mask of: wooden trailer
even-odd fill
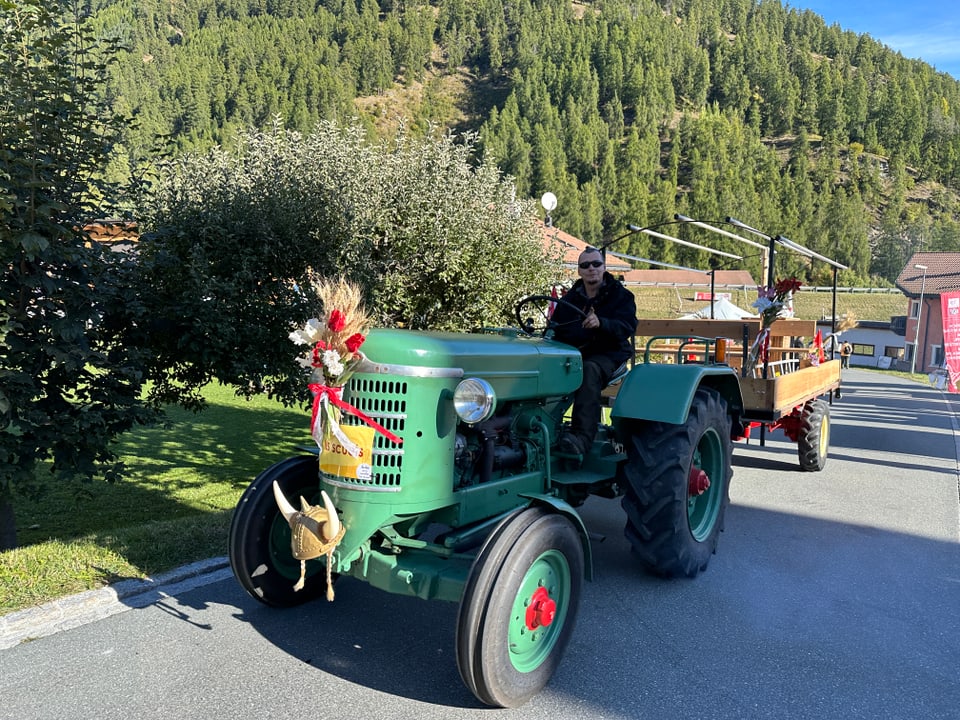
[[[816,331],[816,322],[796,319],[780,319],[771,326],[767,361],[755,367],[743,367],[749,350],[761,329],[759,319],[730,320],[678,319],[668,320],[648,319],[637,322],[637,346],[644,362],[690,363],[723,363],[737,369],[743,403],[739,428],[734,428],[735,439],[748,439],[753,430],[759,430],[761,445],[767,431],[782,429],[791,440],[798,443],[799,462],[802,470],[819,471],[824,467],[829,447],[829,408],[834,396],[840,397],[841,363],[838,359],[814,360],[810,347]],[[717,357],[718,338],[726,339],[723,357]]]

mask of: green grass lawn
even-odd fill
[[[208,409],[198,414],[172,408],[164,425],[139,429],[126,435],[116,447],[128,470],[125,480],[111,484],[101,481],[79,485],[50,484],[42,498],[15,497],[15,510],[20,548],[0,554],[0,614],[127,578],[144,578],[199,559],[227,554],[226,541],[231,511],[245,488],[260,471],[276,461],[294,453],[294,445],[310,444],[308,411],[298,408],[287,408],[261,397],[250,402],[235,396],[230,388],[214,386],[207,389]]]

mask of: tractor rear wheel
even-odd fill
[[[300,562],[293,557],[290,542],[291,534],[289,525],[280,512],[274,497],[272,485],[275,480],[284,494],[294,504],[301,495],[313,504],[319,493],[318,463],[315,455],[306,455],[288,458],[269,467],[258,475],[241,497],[234,511],[228,537],[228,546],[231,569],[242,587],[257,600],[271,606],[286,607],[299,605],[326,593],[325,571],[321,562],[308,561],[306,583],[302,590],[295,592],[293,588],[300,575]]]
[[[625,535],[644,566],[653,573],[665,577],[685,576],[693,577],[705,569],[716,548],[729,498],[729,484],[732,474],[731,421],[724,398],[714,389],[701,387],[696,393],[685,425],[654,422],[634,425],[626,447],[628,458],[621,471],[625,493],[621,503],[627,515]]]
[[[458,667],[465,683],[480,701],[492,706],[517,707],[541,690],[548,682],[559,664],[574,627],[584,574],[584,551],[578,531],[566,516],[532,507],[512,516],[493,532],[476,559],[465,587],[459,611],[456,640]]]
[[[800,466],[803,471],[815,472],[823,470],[826,464],[829,446],[830,424],[828,403],[821,399],[806,402],[801,414],[800,433],[798,440],[798,454]]]

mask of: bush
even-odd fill
[[[250,393],[264,389],[290,401],[302,393],[303,384],[294,361],[295,347],[286,339],[293,326],[320,312],[310,278],[345,276],[363,288],[368,306],[380,325],[421,329],[458,330],[505,322],[513,300],[528,292],[540,291],[553,280],[558,264],[546,256],[530,203],[515,201],[513,184],[490,164],[473,165],[473,137],[411,138],[401,131],[390,143],[370,144],[360,127],[323,123],[307,136],[279,130],[247,133],[236,152],[215,149],[206,154],[181,157],[162,165],[150,193],[141,204],[146,232],[141,242],[142,288],[153,319],[157,368],[168,368],[167,384],[156,389],[159,395],[201,385],[215,377]]]

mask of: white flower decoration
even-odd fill
[[[305,324],[303,328],[297,329],[289,334],[289,339],[298,345],[314,345],[321,337],[325,329],[325,323],[313,317]]]
[[[323,352],[322,359],[323,365],[327,373],[332,377],[337,377],[343,373],[344,369],[339,353],[334,350],[327,350]]]
[[[762,313],[773,307],[777,303],[769,298],[764,297],[760,297],[752,303],[752,307],[756,308]]]

